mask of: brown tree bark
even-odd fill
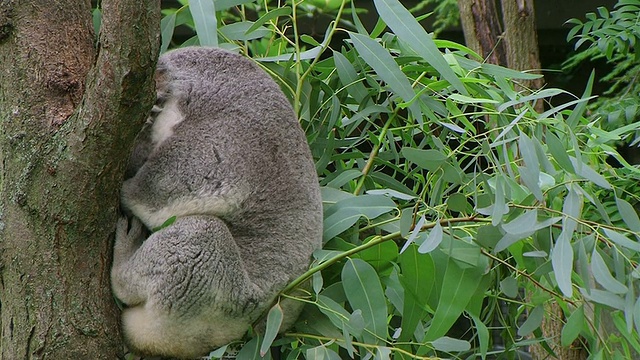
[[[119,313],[110,292],[109,277],[113,231],[118,207],[118,194],[125,163],[133,140],[153,102],[153,73],[159,45],[159,1],[102,0],[102,25],[98,41],[93,31],[90,1],[46,0],[2,0],[0,4],[0,244],[1,359],[113,359],[122,356],[123,349],[118,328]]]
[[[539,74],[541,67],[535,22],[535,16],[533,0],[501,0],[499,5],[497,0],[458,0],[462,25],[467,46],[485,58],[488,63],[501,65],[520,71],[531,71]],[[521,81],[523,88],[534,90],[541,88],[544,83],[544,78]],[[543,110],[543,102],[539,102],[535,105],[539,111]]]
[[[485,58],[487,62],[504,66],[517,70],[532,70],[537,74],[541,68],[536,31],[534,5],[533,0],[500,0],[499,5],[497,0],[458,0],[465,39],[468,46]],[[551,302],[546,305],[546,317],[541,327],[544,336],[548,338],[547,344],[552,348],[558,359],[569,360],[575,360],[586,359],[587,355],[579,343],[569,348],[560,347],[560,334],[564,323],[562,309],[555,303]],[[538,345],[532,345],[530,349],[533,359],[546,359],[551,357],[543,347]],[[541,88],[544,83],[544,78],[522,81],[522,88],[533,90]],[[540,101],[535,104],[536,110],[542,112],[544,104]]]

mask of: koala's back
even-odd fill
[[[211,48],[184,48],[167,53],[160,58],[156,78],[158,93],[156,113],[140,135],[138,149],[132,154],[130,176],[123,185],[122,194],[123,207],[143,222],[148,229],[157,228],[171,217],[184,218],[205,215],[221,219],[231,236],[241,258],[231,264],[216,262],[186,264],[188,272],[206,280],[190,281],[195,284],[211,284],[207,277],[228,277],[225,272],[242,272],[250,282],[252,302],[256,297],[258,305],[248,314],[224,314],[232,317],[237,315],[245,321],[255,321],[255,314],[261,313],[279,291],[308,268],[311,253],[321,245],[322,231],[322,206],[314,164],[303,132],[288,101],[276,83],[252,61],[227,51]],[[170,274],[154,279],[153,290],[139,296],[151,298],[172,295],[166,289],[181,281]],[[163,247],[168,254],[184,252],[175,241],[165,241],[171,232],[160,230],[144,242]],[[215,287],[208,298],[241,297],[234,289]],[[168,305],[170,312],[188,319],[198,306],[182,310],[175,300]],[[188,246],[227,246],[214,239],[203,241],[190,241]],[[300,309],[296,304],[286,320],[292,323]],[[170,231],[182,231],[178,220]],[[226,283],[225,279],[214,279],[213,283]],[[208,314],[216,311],[204,309],[200,313]],[[215,324],[223,330],[225,324]]]

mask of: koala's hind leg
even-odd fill
[[[271,299],[251,281],[240,252],[226,224],[218,217],[197,215],[178,218],[172,225],[150,235],[131,255],[127,252],[134,247],[138,228],[134,223],[125,237],[119,230],[121,243],[116,244],[119,259],[114,259],[114,269],[112,279],[115,294],[129,307],[123,312],[123,326],[126,340],[136,353],[191,358],[204,355],[213,348],[223,345],[242,336]]]

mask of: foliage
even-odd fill
[[[436,36],[443,31],[454,26],[460,25],[460,13],[458,7],[457,0],[422,0],[410,10],[414,14],[418,11],[428,6],[434,6],[432,14],[434,18],[433,29],[434,27],[434,36]]]
[[[588,13],[584,22],[578,19],[572,19],[567,22],[574,25],[567,36],[569,40],[576,39],[576,50],[585,44],[589,46],[571,57],[564,65],[565,69],[570,69],[587,60],[605,59],[613,65],[613,70],[607,74],[603,75],[601,81],[611,82],[611,86],[604,94],[605,96],[592,103],[590,108],[593,112],[593,117],[603,119],[605,129],[611,129],[635,122],[640,114],[640,83],[638,79],[640,75],[640,52],[637,47],[640,42],[640,0],[619,0],[615,6],[615,11],[610,11],[603,7],[598,7],[597,13]],[[640,132],[634,132],[630,138],[620,139],[634,146],[640,145]]]
[[[625,190],[629,182],[638,183],[640,170],[629,165],[617,170],[605,164],[607,154],[620,157],[608,143],[638,130],[638,123],[606,131],[584,117],[594,76],[581,97],[537,114],[534,103],[566,92],[550,88],[529,93],[514,85],[537,76],[483,63],[479,56],[461,45],[431,38],[398,0],[373,0],[380,18],[374,29],[364,29],[354,5],[345,1],[325,11],[334,15],[322,39],[303,34],[305,2],[254,0],[192,0],[178,9],[166,11],[162,31],[165,50],[177,25],[193,27],[197,35],[176,47],[197,43],[231,48],[250,55],[278,80],[290,98],[308,138],[321,182],[325,213],[324,248],[316,252],[313,267],[282,293],[282,298],[296,298],[309,304],[294,330],[273,341],[279,312],[277,303],[269,314],[265,337],[249,337],[237,358],[270,358],[269,345],[278,345],[283,358],[335,359],[348,358],[402,359],[515,357],[515,352],[534,342],[548,341],[540,329],[546,303],[557,302],[563,310],[562,346],[587,346],[593,359],[631,358],[640,351],[640,286],[640,220],[637,215],[638,193]],[[290,290],[308,280],[312,283],[307,296],[293,297]],[[601,324],[609,320],[618,332],[606,332]],[[211,355],[221,356],[226,347]]]

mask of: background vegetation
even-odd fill
[[[476,53],[459,44],[433,38],[398,0],[374,0],[379,19],[373,30],[366,30],[359,20],[360,12],[347,0],[270,1],[266,0],[183,0],[180,8],[165,11],[162,23],[163,49],[196,44],[229,48],[252,57],[279,82],[294,106],[311,146],[323,191],[325,215],[324,248],[316,253],[312,269],[281,294],[287,298],[294,287],[310,278],[310,292],[299,300],[309,304],[294,330],[276,339],[279,306],[271,308],[265,335],[248,337],[236,357],[243,359],[269,358],[279,352],[280,358],[339,359],[515,358],[532,343],[545,344],[552,336],[568,347],[583,347],[592,359],[630,359],[640,355],[640,222],[638,215],[640,169],[627,163],[615,150],[615,143],[637,138],[640,123],[634,121],[639,108],[636,75],[639,1],[621,0],[616,12],[600,11],[577,25],[571,35],[594,47],[583,56],[604,56],[621,64],[614,76],[626,77],[627,96],[617,116],[600,105],[588,114],[593,74],[582,95],[555,107],[547,101],[566,92],[552,87],[530,92],[519,84],[538,76],[484,63]],[[300,26],[314,13],[332,18],[321,40],[302,34]],[[539,327],[545,317],[564,323],[560,334],[543,334]],[[180,44],[171,41],[177,26],[191,27],[196,35]],[[549,313],[545,304],[558,303],[563,313]],[[232,346],[213,352],[212,359],[231,351]],[[606,163],[607,158],[614,157],[622,166],[615,168]],[[537,112],[533,104],[545,100],[545,111]],[[612,118],[627,120],[612,127]]]

